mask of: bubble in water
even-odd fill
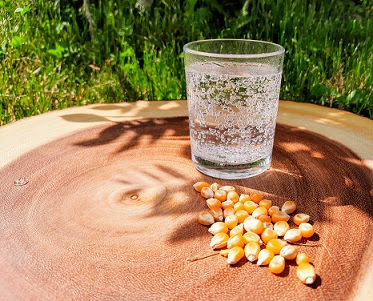
[[[269,65],[221,63],[195,63],[187,66],[186,71],[188,102],[190,121],[191,149],[194,155],[205,160],[225,164],[241,164],[255,162],[271,155],[278,107],[278,102],[281,80],[281,72]]]

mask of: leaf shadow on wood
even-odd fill
[[[153,165],[155,171],[146,175],[162,184],[164,176],[172,180],[179,180],[185,184],[178,185],[177,189],[184,191],[188,197],[204,205],[204,200],[190,188],[195,179],[235,185],[241,193],[248,193],[258,191],[278,205],[289,199],[295,200],[298,205],[298,212],[306,212],[310,214],[313,221],[323,222],[329,219],[328,214],[330,207],[353,206],[370,218],[372,217],[372,173],[361,161],[356,155],[345,147],[320,135],[303,130],[279,124],[276,131],[272,169],[256,177],[232,181],[214,179],[196,172],[192,175],[186,175],[175,159],[175,165],[168,163],[157,163]],[[115,142],[119,146],[113,149],[113,154],[126,152],[137,147],[146,148],[151,152],[157,150],[157,146],[152,150],[151,145],[158,143],[168,143],[180,149],[180,155],[184,158],[190,158],[188,122],[187,118],[180,117],[176,118],[152,119],[143,119],[111,124],[100,131],[96,137],[80,141],[75,144],[81,147],[93,147],[108,144]],[[196,212],[204,207],[200,205],[194,206],[187,202],[180,203],[176,206],[169,206],[173,200],[172,195],[178,192],[168,188],[167,196],[155,202],[150,216],[181,214]],[[175,230],[175,237],[184,237],[177,232],[186,230],[181,227]]]

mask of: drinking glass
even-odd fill
[[[257,175],[268,169],[271,163],[281,81],[284,50],[282,46],[270,42],[238,39],[216,39],[190,42],[184,46],[185,67],[188,105],[192,160],[196,168],[203,173],[216,178],[231,179],[245,178]]]

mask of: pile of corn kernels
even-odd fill
[[[312,224],[308,223],[310,219],[309,215],[302,213],[295,214],[291,219],[298,228],[291,229],[289,223],[290,215],[296,211],[296,203],[292,201],[286,201],[281,207],[273,205],[271,200],[264,199],[259,193],[245,194],[238,195],[234,186],[221,186],[217,183],[197,182],[192,186],[205,199],[209,209],[199,213],[198,220],[200,224],[210,226],[208,230],[213,236],[210,245],[213,249],[220,249],[220,255],[227,257],[228,264],[236,264],[245,256],[249,262],[256,262],[260,266],[268,265],[270,271],[275,274],[281,274],[285,268],[285,261],[296,260],[297,265],[296,275],[304,284],[313,284],[316,278],[315,270],[307,254],[298,252],[298,248],[291,244],[299,241],[303,238],[313,237],[314,231]]]

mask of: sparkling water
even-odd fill
[[[273,145],[281,80],[281,72],[269,65],[255,64],[224,63],[220,61],[205,63],[201,62],[193,63],[186,67],[186,72],[188,103],[190,122],[191,147],[194,162],[201,165],[208,165],[216,167],[252,166],[270,163]]]

